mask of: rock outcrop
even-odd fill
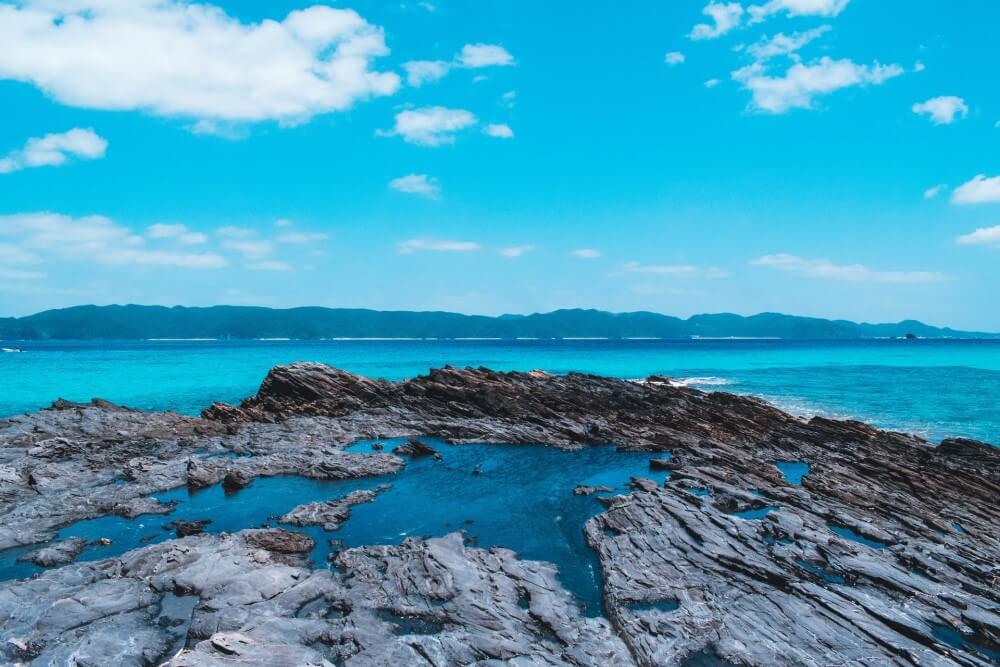
[[[141,413],[105,404],[69,404],[0,423],[0,548],[45,541],[70,521],[116,512],[125,516],[164,509],[140,500],[169,487],[225,484],[234,493],[258,476],[292,474],[329,480],[392,473],[405,463],[393,455],[344,451],[357,439],[426,436],[457,442],[537,443],[573,449],[595,444],[660,453],[652,467],[670,472],[665,485],[635,477],[629,495],[599,498],[607,508],[582,527],[601,564],[606,618],[584,618],[549,564],[520,560],[506,549],[469,549],[457,535],[339,551],[332,571],[311,569],[306,558],[313,540],[295,531],[247,530],[233,534],[191,536],[142,548],[118,558],[49,569],[33,579],[0,584],[0,634],[9,661],[90,664],[230,665],[234,664],[359,665],[433,664],[660,665],[706,664],[775,665],[989,665],[1000,650],[1000,449],[972,440],[952,439],[935,445],[915,436],[883,431],[855,421],[796,418],[754,398],[676,387],[661,381],[637,383],[577,374],[513,373],[447,368],[401,383],[370,380],[314,363],[273,368],[257,394],[237,407],[215,404],[199,418]],[[348,519],[345,506],[334,501],[298,507],[285,518],[333,527]],[[802,484],[786,482],[776,462],[808,463]]]

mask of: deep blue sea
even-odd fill
[[[581,371],[625,378],[640,378],[652,374],[666,374],[700,388],[754,394],[794,413],[859,418],[885,428],[913,432],[935,440],[950,436],[966,436],[1000,444],[1000,341],[904,340],[827,341],[735,340],[648,340],[526,341],[264,341],[6,342],[0,346],[21,348],[23,353],[0,353],[0,417],[40,409],[60,397],[78,401],[100,397],[133,407],[196,413],[214,401],[236,402],[253,393],[271,366],[300,360],[324,362],[356,373],[396,380],[418,375],[443,364],[485,366],[499,370]]]

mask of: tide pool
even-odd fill
[[[407,341],[165,341],[7,342],[0,346],[17,345],[23,353],[0,353],[0,417],[44,408],[59,397],[82,402],[96,396],[138,408],[195,414],[215,400],[233,403],[253,393],[271,366],[296,361],[318,361],[368,376],[400,380],[446,364],[484,366],[499,370],[545,370],[556,373],[578,371],[629,379],[662,373],[704,390],[721,390],[758,395],[793,413],[860,419],[884,428],[913,432],[932,439],[961,435],[1000,444],[1000,341],[920,340],[801,341],[757,340]]]

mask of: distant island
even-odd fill
[[[992,338],[998,335],[941,328],[910,320],[895,323],[873,324],[766,313],[746,317],[733,314],[702,314],[685,319],[649,312],[612,313],[596,310],[572,309],[526,315],[479,316],[445,312],[419,312],[313,307],[279,309],[240,306],[176,307],[133,305],[85,306],[51,310],[19,318],[0,318],[0,340],[176,339],[254,339],[277,338],[304,339],[356,338],[441,339],[489,339],[654,338],[661,339],[714,338],[848,339],[871,338]]]

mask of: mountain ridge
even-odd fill
[[[355,308],[330,308],[314,306],[279,309],[257,306],[168,307],[129,304],[104,306],[88,305],[49,310],[23,317],[0,318],[0,340],[140,339],[199,338],[232,339],[287,338],[299,339],[344,338],[545,338],[733,338],[834,339],[886,338],[912,336],[924,338],[994,338],[1000,335],[932,326],[912,319],[893,323],[861,323],[767,312],[744,317],[733,313],[699,314],[685,319],[647,311],[615,313],[593,309],[562,309],[546,313],[508,314],[497,316],[470,315],[441,311],[384,311]]]

